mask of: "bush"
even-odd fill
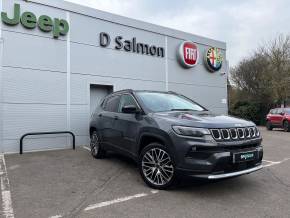
[[[230,109],[230,114],[234,116],[240,117],[240,118],[248,120],[253,121],[255,124],[260,125],[264,124],[265,116],[267,112],[265,112],[267,111],[262,109],[265,107],[261,107],[261,105],[260,104],[246,101],[239,101],[235,103],[232,109]]]

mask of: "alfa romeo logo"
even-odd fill
[[[222,66],[223,58],[221,53],[221,49],[212,47],[206,51],[205,58],[205,63],[209,71],[213,72],[216,71],[220,70]]]

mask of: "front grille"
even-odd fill
[[[222,138],[226,140],[229,140],[230,138],[229,130],[227,129],[223,129],[221,130],[222,136]]]
[[[243,140],[252,139],[256,138],[260,136],[259,130],[255,127],[245,127],[243,128],[230,128],[214,129],[210,129],[211,133],[213,137],[216,141],[220,141],[237,140]]]
[[[221,134],[219,130],[217,129],[212,129],[211,132],[214,138],[219,140],[222,139],[221,136]]]
[[[238,137],[237,129],[233,128],[230,129],[230,134],[232,139],[237,139]]]

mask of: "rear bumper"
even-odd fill
[[[200,175],[194,175],[194,177],[205,179],[214,180],[227,178],[234,177],[242,175],[251,173],[259,170],[263,168],[263,167],[264,166],[261,165],[248,169],[235,172],[220,174],[214,175],[216,174]]]

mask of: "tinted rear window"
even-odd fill
[[[104,110],[112,112],[117,112],[118,110],[120,96],[111,96],[113,97],[109,97],[108,100],[107,98],[104,104]]]

